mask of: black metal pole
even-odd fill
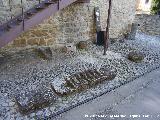
[[[104,49],[104,55],[106,55],[106,52],[108,48],[109,34],[110,21],[111,15],[112,4],[112,0],[109,0],[109,4],[108,15],[107,22],[106,33],[105,38],[106,36],[105,40]]]
[[[9,0],[9,4],[10,10],[9,8],[10,14],[11,16],[10,16],[12,20],[12,16],[11,12],[12,11],[11,0]]]
[[[58,11],[60,8],[60,0],[58,0]]]
[[[21,7],[22,11],[22,20],[23,24],[22,22],[23,26],[22,25],[23,28],[23,32],[24,30],[24,23],[25,25],[24,20],[24,11],[23,4],[23,0],[21,0],[21,5],[22,9]]]

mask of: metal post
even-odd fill
[[[58,11],[60,8],[60,0],[58,0]]]
[[[24,23],[25,25],[24,20],[24,11],[23,4],[23,0],[21,0],[22,13],[22,20],[23,24],[22,22],[23,26],[23,32],[24,30]]]
[[[11,20],[12,18],[12,14],[11,13],[12,9],[11,4],[11,0],[9,0],[9,5],[10,7],[9,12],[10,10]]]
[[[105,38],[106,36],[104,47],[104,55],[106,55],[106,52],[108,48],[109,34],[110,21],[111,15],[112,4],[112,0],[109,0],[109,7],[108,12],[107,25],[106,30],[106,34]]]

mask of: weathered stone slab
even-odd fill
[[[136,63],[140,62],[144,59],[145,55],[142,53],[137,51],[133,51],[128,54],[128,59],[133,62],[137,62]]]
[[[50,105],[50,104],[55,102],[57,100],[57,96],[55,95],[53,90],[51,89],[41,89],[43,90],[33,91],[32,91],[28,93],[24,94],[20,94],[20,95],[15,97],[15,100],[17,104],[18,108],[20,112],[20,113],[25,114],[27,114],[35,111],[46,107]]]
[[[97,70],[87,70],[83,72],[81,72],[74,74],[69,77],[68,76],[65,80],[65,83],[63,85],[65,89],[65,91],[63,92],[58,92],[57,89],[56,91],[52,85],[53,92],[54,90],[56,94],[60,96],[65,96],[70,95],[74,93],[82,92],[82,91],[95,86],[99,84],[100,84],[105,81],[112,80],[116,77],[116,72],[114,71],[108,70],[103,68],[102,70],[102,67],[99,71]]]

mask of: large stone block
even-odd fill
[[[135,40],[136,34],[138,30],[138,24],[137,23],[133,23],[131,29],[131,31],[128,36],[128,39]]]
[[[50,47],[40,47],[35,50],[37,54],[40,58],[42,58],[46,60],[48,60],[52,59],[52,51]]]
[[[60,96],[66,96],[70,95],[74,93],[82,92],[82,91],[95,86],[104,82],[104,81],[108,81],[113,80],[116,76],[117,73],[114,71],[107,69],[103,68],[102,70],[102,67],[99,71],[94,69],[95,70],[87,70],[83,72],[81,72],[74,74],[69,77],[66,77],[65,82],[62,86],[63,86],[64,90],[61,92],[59,92],[59,91],[55,89],[53,85],[51,85],[51,87],[56,94]]]
[[[128,59],[133,62],[137,62],[136,63],[140,62],[144,59],[145,55],[142,53],[137,51],[133,51],[128,54]]]
[[[22,94],[20,94],[15,97],[15,101],[17,105],[20,112],[20,113],[24,114],[28,114],[32,112],[34,112],[40,109],[42,109],[48,106],[53,103],[57,100],[57,97],[52,90],[53,89],[49,89],[45,88],[47,89],[41,89],[36,91],[32,91],[28,93]]]
[[[87,41],[81,41],[77,44],[77,48],[80,49],[87,49],[88,43],[87,45]]]

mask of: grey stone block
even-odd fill
[[[144,59],[145,55],[142,53],[138,51],[133,51],[128,54],[128,58],[129,60],[137,63],[142,61]]]
[[[63,86],[65,89],[66,90],[62,92],[58,92],[54,87],[53,85],[52,87],[53,90],[57,95],[62,96],[66,96],[70,95],[74,93],[77,93],[82,92],[82,91],[95,86],[104,82],[104,81],[108,81],[113,80],[116,76],[116,71],[111,70],[103,68],[99,70],[100,71],[93,69],[95,70],[88,70],[74,74],[69,77],[65,79],[65,84],[64,82]]]
[[[132,23],[131,31],[128,36],[128,39],[135,40],[135,38],[138,28],[138,24],[136,23]]]
[[[57,96],[53,93],[55,92],[51,90],[53,89],[40,89],[42,90],[32,91],[31,92],[24,94],[20,94],[15,97],[15,101],[17,105],[20,112],[20,113],[24,114],[28,114],[36,111],[37,110],[42,109],[48,106],[53,103],[57,100]]]
[[[52,59],[52,52],[50,47],[39,47],[41,48],[37,48],[36,51],[39,57],[44,59],[48,60]]]

